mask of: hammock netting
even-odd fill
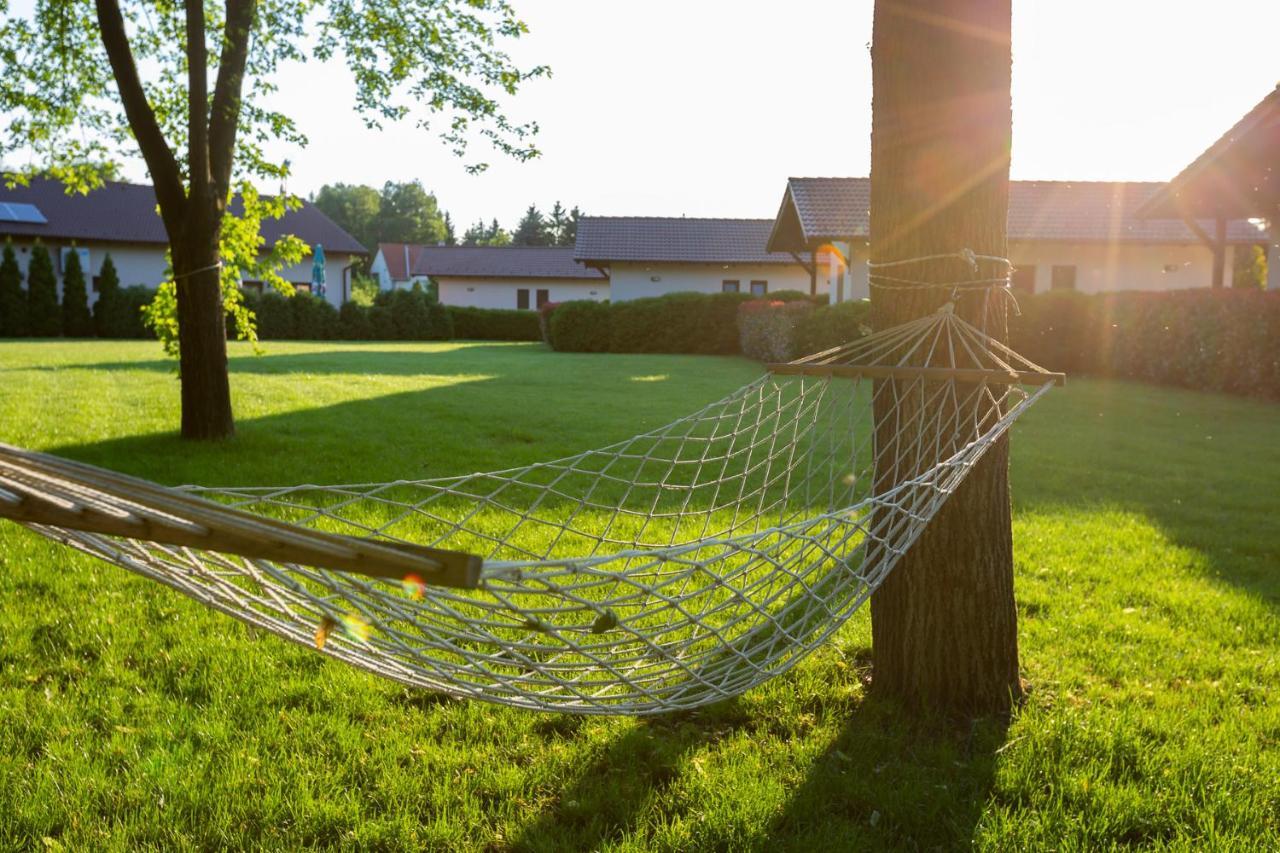
[[[736,695],[788,669],[837,630],[879,585],[976,462],[1057,378],[1021,358],[947,310],[774,369],[760,379],[687,417],[617,444],[526,467],[440,479],[349,485],[167,490],[130,480],[107,480],[102,470],[0,447],[0,512],[50,537],[155,580],[252,625],[407,685],[520,707],[580,713],[645,714],[690,708]],[[245,513],[274,525],[271,545],[245,549],[232,537]],[[463,557],[462,571],[445,578],[433,548]],[[377,552],[366,567],[353,563],[361,546]]]

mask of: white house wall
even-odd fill
[[[808,293],[810,288],[810,275],[800,264],[682,264],[614,262],[610,268],[610,293],[613,301],[623,301],[678,292],[720,293],[724,280],[736,280],[740,282],[740,292],[749,293],[751,280],[762,280],[767,282],[768,291],[794,290]],[[825,280],[819,276],[819,292],[825,292]]]
[[[90,306],[96,302],[97,295],[92,286],[92,278],[100,274],[104,258],[109,253],[116,268],[121,288],[139,285],[154,289],[164,280],[167,267],[165,247],[149,245],[109,244],[77,241],[76,246],[89,251],[89,269],[85,271]],[[350,256],[343,254],[326,255],[326,300],[338,307],[342,304],[344,268],[351,263]],[[295,283],[310,283],[312,264],[309,254],[304,261],[281,270],[281,275],[285,280]],[[27,269],[34,240],[13,240],[13,245],[25,284]],[[59,259],[62,249],[71,243],[45,243],[54,264],[59,300],[62,296],[62,271]]]
[[[529,291],[529,309],[536,308],[536,297],[538,289],[547,289],[549,301],[558,302],[580,300],[591,300],[598,301],[610,298],[610,286],[608,280],[555,279],[461,278],[437,277],[439,299],[442,304],[483,308],[517,309],[517,291],[524,288]]]
[[[1016,268],[1035,266],[1035,293],[1051,290],[1052,266],[1076,266],[1076,291],[1088,293],[1134,290],[1154,291],[1212,287],[1212,250],[1200,244],[1129,244],[1037,242],[1013,242],[1010,249],[1010,258]],[[1226,262],[1226,285],[1230,286],[1234,247],[1229,247]]]

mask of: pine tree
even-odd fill
[[[567,244],[563,240],[569,223],[568,214],[558,199],[554,204],[547,218],[547,229],[549,233],[550,245],[562,246]]]
[[[85,273],[81,264],[79,254],[74,248],[67,252],[63,277],[62,310],[62,334],[67,337],[90,337],[94,332],[93,320],[89,310]]]
[[[550,245],[552,240],[547,221],[535,205],[530,205],[517,227],[512,237],[512,244],[522,246],[543,246]]]
[[[561,236],[561,241],[560,245],[571,246],[575,245],[576,241],[576,234],[579,221],[584,215],[578,206],[575,205],[568,214],[568,218],[564,229]]]
[[[27,300],[22,288],[22,276],[11,241],[6,240],[0,263],[0,337],[19,337],[27,334]]]
[[[99,278],[98,297],[93,309],[94,330],[97,336],[103,338],[119,336],[118,316],[122,310],[118,273],[111,257],[108,253],[104,258]]]
[[[458,243],[454,224],[449,213],[445,212],[443,216],[444,236],[444,241],[447,246],[456,246]]]
[[[58,301],[56,279],[51,258],[46,248],[38,240],[32,249],[27,275],[28,319],[28,333],[35,337],[54,337],[60,334],[62,326],[62,319]]]

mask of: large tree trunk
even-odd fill
[[[231,403],[228,374],[225,315],[221,297],[217,221],[197,221],[188,223],[182,239],[174,242],[172,250],[177,296],[181,398],[181,433],[184,438],[209,440],[228,438],[234,434],[234,421]]]
[[[871,261],[888,262],[971,249],[978,254],[1005,256],[1011,105],[1010,0],[876,0],[872,51],[874,92],[871,171]],[[1013,590],[1010,503],[1007,475],[1008,442],[1005,438],[988,452],[871,599],[875,691],[908,705],[953,715],[1007,712],[1020,692]],[[889,290],[879,286],[872,291],[873,323],[881,330],[935,310],[951,297],[950,289]],[[1001,275],[1007,270],[986,261],[977,276],[962,260],[942,259],[894,269],[895,276],[937,283]],[[982,317],[988,303],[979,292],[960,297],[957,311],[971,322],[983,321],[994,338],[1006,334],[1002,300],[990,300],[999,316]],[[892,395],[878,395],[877,423],[886,426]]]

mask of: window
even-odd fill
[[[762,296],[767,294],[768,290],[768,283],[764,280],[752,280],[750,283],[750,293],[754,296]]]
[[[549,296],[549,289],[538,289],[536,292],[536,306],[539,310],[550,301]]]
[[[305,293],[310,294],[312,291],[312,285],[308,281],[307,283],[295,282],[293,284],[296,293]]]
[[[1015,267],[1011,276],[1012,290],[1017,293],[1035,294],[1036,267],[1033,265]]]
[[[722,292],[731,293],[736,293],[740,292],[740,282],[737,280],[722,280]]]
[[[529,290],[526,288],[521,288],[516,290],[517,304],[517,309],[522,310],[526,310],[530,307],[529,294]]]
[[[1076,271],[1077,269],[1075,265],[1056,265],[1052,267],[1051,286],[1051,290],[1076,290]]]
[[[244,291],[262,294],[264,286],[262,281],[251,280],[241,282],[241,289]]]
[[[101,282],[102,278],[99,274],[92,277],[92,291],[96,293],[100,292],[101,288]]]

